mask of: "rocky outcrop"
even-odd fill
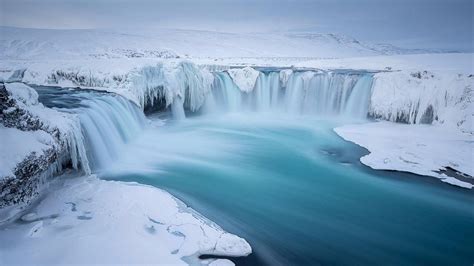
[[[64,114],[45,107],[38,102],[38,95],[32,88],[20,83],[14,84],[0,84],[0,131],[3,146],[8,146],[7,143],[16,150],[16,147],[35,144],[35,140],[25,141],[21,138],[14,138],[14,134],[1,134],[15,128],[17,133],[28,132],[28,136],[48,136],[46,143],[40,143],[40,149],[24,148],[25,152],[9,158],[6,154],[2,156],[1,160],[21,160],[9,164],[4,162],[4,165],[17,165],[12,169],[3,169],[0,173],[0,208],[20,203],[27,203],[37,196],[46,180],[61,171],[63,166],[68,164],[76,168],[87,170],[87,167],[82,167],[77,159],[73,160],[73,153],[85,147],[80,147],[81,137],[79,125],[70,114]],[[9,153],[2,149],[2,153]]]
[[[30,153],[23,161],[18,164],[14,171],[14,176],[4,177],[0,182],[0,208],[1,208],[15,204],[23,203],[27,203],[38,195],[41,188],[47,178],[58,172],[58,153],[61,152],[53,148],[52,148],[45,151],[40,155],[35,152]]]

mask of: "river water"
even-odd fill
[[[182,121],[164,120],[158,117],[151,117],[152,123],[140,136],[130,142],[114,163],[99,175],[105,179],[138,182],[166,189],[192,207],[227,230],[243,237],[251,244],[254,253],[246,258],[232,259],[239,264],[246,265],[264,264],[269,265],[351,265],[372,264],[395,265],[471,265],[474,261],[474,196],[472,192],[443,184],[436,179],[395,172],[374,171],[360,164],[359,160],[367,151],[338,137],[331,129],[347,122],[335,119],[323,120],[314,117],[275,115],[261,112],[194,117]]]

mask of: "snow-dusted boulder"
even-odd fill
[[[229,75],[232,79],[235,84],[239,87],[241,91],[246,92],[250,92],[254,89],[255,85],[255,84],[260,73],[260,72],[250,67],[245,67],[243,68],[234,68],[227,70],[227,71]]]

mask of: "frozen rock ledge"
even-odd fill
[[[243,68],[235,68],[227,70],[228,73],[231,78],[241,91],[248,93],[252,91],[254,88],[260,72],[250,67],[245,67]]]
[[[223,259],[198,260],[198,256],[204,254],[224,256],[245,256],[251,253],[251,247],[244,239],[224,231],[218,226],[200,215],[165,191],[149,186],[139,184],[100,180],[93,176],[85,177],[65,178],[60,188],[52,189],[50,193],[23,214],[16,222],[0,225],[0,265],[23,264],[110,264],[143,264],[163,265],[206,264],[233,265],[231,261]]]
[[[344,126],[335,129],[336,133],[343,138],[368,149],[371,153],[359,159],[362,163],[374,169],[381,170],[391,170],[402,171],[439,178],[443,182],[453,185],[470,189],[474,187],[474,167],[472,163],[474,159],[474,136],[456,130],[439,126],[421,125],[409,125],[383,121],[379,122]],[[453,170],[459,172],[453,177]]]

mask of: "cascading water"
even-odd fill
[[[132,139],[142,130],[145,124],[145,118],[141,111],[129,101],[119,96],[103,96],[81,102],[84,106],[77,110],[81,122],[83,134],[85,135],[87,152],[92,170],[99,170],[107,165],[117,157],[124,144]]]
[[[174,119],[181,119],[185,117],[185,112],[213,113],[248,111],[313,115],[342,115],[354,118],[365,118],[368,110],[373,78],[371,73],[351,71],[303,71],[287,69],[273,69],[260,71],[254,85],[250,85],[245,88],[240,88],[238,84],[252,84],[252,75],[245,76],[245,73],[231,77],[227,71],[212,72],[204,68],[200,68],[190,62],[183,62],[173,67],[166,67],[162,64],[143,68],[133,80],[133,91],[137,96],[142,108],[156,104],[171,110]],[[236,82],[233,78],[238,78],[240,82]]]
[[[146,103],[151,104],[164,100],[171,110],[175,119],[185,118],[185,110],[192,112],[214,113],[247,111],[314,115],[341,115],[358,119],[367,117],[372,84],[372,75],[367,73],[345,73],[310,71],[261,71],[253,89],[247,92],[241,90],[226,72],[213,72],[214,78],[202,73],[196,66],[182,63],[172,74],[165,71],[162,66],[146,69],[146,75],[139,80],[146,90],[140,97],[142,105]],[[43,91],[45,104],[77,114],[79,118],[85,143],[87,158],[82,158],[80,164],[85,164],[83,169],[95,171],[102,169],[113,161],[121,151],[121,147],[141,131],[145,123],[145,118],[139,107],[120,96],[87,91],[71,92],[54,89]],[[67,102],[69,106],[61,104]]]
[[[221,110],[233,112],[239,111],[280,112],[309,115],[342,115],[354,118],[366,118],[368,109],[372,84],[372,74],[360,73],[355,74],[307,71],[291,73],[285,85],[282,81],[278,72],[261,73],[256,82],[254,89],[248,93],[241,91],[234,83],[227,73],[216,73],[216,78],[212,90],[212,99]]]
[[[60,111],[75,114],[78,119],[75,120],[73,135],[68,146],[71,150],[70,152],[73,166],[80,164],[84,172],[88,174],[92,171],[96,172],[106,166],[118,156],[125,143],[131,140],[141,132],[145,125],[145,116],[138,106],[121,96],[90,90],[62,89],[44,86],[34,86],[39,94],[39,100],[48,107],[55,108]]]
[[[212,95],[211,96],[214,101],[219,108],[220,109],[227,110],[233,112],[237,111],[241,108],[242,104],[242,93],[232,80],[228,74],[223,72],[221,73],[215,73],[216,76],[212,91]]]

